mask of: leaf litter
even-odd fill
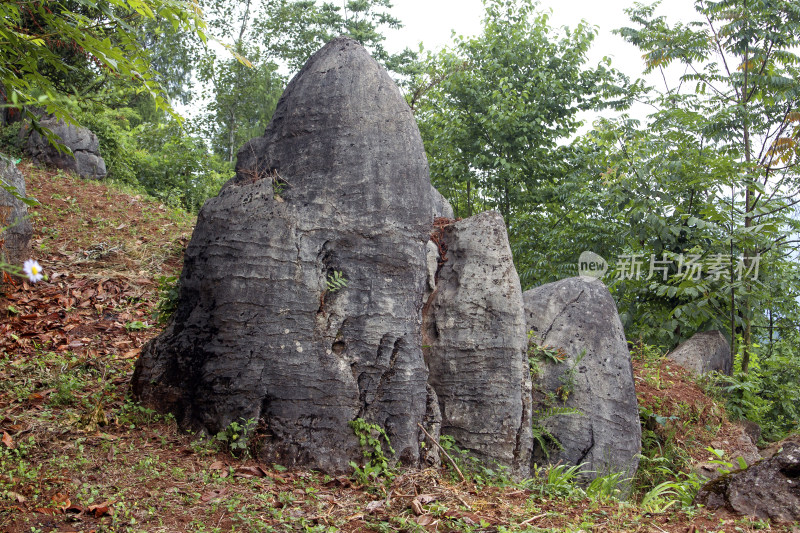
[[[50,279],[36,284],[17,281],[1,286],[0,299],[0,531],[185,531],[459,531],[578,531],[589,521],[586,531],[751,531],[751,527],[737,518],[699,513],[692,516],[676,512],[645,516],[627,503],[547,497],[529,488],[460,481],[451,471],[438,469],[400,472],[391,480],[362,485],[348,477],[287,469],[224,453],[212,440],[177,430],[174,420],[141,408],[129,400],[129,379],[142,345],[158,333],[153,321],[159,276],[178,275],[194,219],[145,198],[22,163],[30,193],[43,202],[33,213],[35,255]]]

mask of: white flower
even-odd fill
[[[29,280],[34,283],[42,279],[43,279],[42,268],[36,260],[30,259],[25,262],[23,268],[24,273],[28,276]]]

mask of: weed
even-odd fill
[[[343,275],[341,271],[334,270],[328,277],[326,281],[327,290],[332,293],[333,293],[348,286],[348,281]]]
[[[248,439],[257,423],[253,418],[247,420],[241,419],[241,423],[236,421],[231,422],[224,430],[217,433],[215,439],[223,445],[232,455],[249,457],[250,453],[248,447]]]
[[[384,455],[383,448],[384,443],[389,454],[395,454],[385,430],[376,424],[369,423],[360,418],[348,423],[358,438],[363,451],[366,462],[361,466],[351,460],[350,464],[354,469],[354,475],[361,484],[367,485],[372,481],[382,477],[389,481],[395,476],[389,465],[389,459]]]
[[[153,326],[145,322],[136,320],[138,321],[127,322],[124,326],[126,330],[131,331],[140,331],[148,329]]]
[[[159,298],[152,318],[160,325],[164,325],[176,310],[178,303],[180,289],[178,276],[159,276],[156,280],[158,284],[158,292]]]
[[[561,406],[554,406],[533,413],[532,420],[532,434],[535,444],[539,446],[547,459],[551,451],[555,449],[560,450],[564,449],[560,442],[549,430],[544,423],[548,419],[557,416],[583,415],[582,411],[571,407]]]

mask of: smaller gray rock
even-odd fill
[[[730,473],[706,484],[698,493],[695,499],[695,504],[700,504],[711,510],[722,508],[735,512],[765,520],[792,522],[800,520],[800,446],[797,442],[786,441],[772,458],[765,459],[746,469]]]
[[[732,362],[729,343],[720,331],[714,330],[696,334],[669,353],[667,357],[686,369],[698,375],[704,374],[713,371],[729,375],[732,373]]]
[[[641,443],[641,430],[630,355],[621,322],[613,298],[602,282],[592,277],[573,277],[532,289],[523,293],[527,328],[531,335],[530,344],[552,350],[560,349],[565,357],[564,362],[557,362],[532,348],[531,356],[536,365],[533,383],[534,418],[558,440],[563,449],[545,450],[538,446],[534,448],[533,463],[541,464],[564,462],[575,465],[583,464],[590,477],[624,471],[626,479],[632,477],[637,469]],[[548,415],[570,407],[580,413]]]
[[[25,143],[25,152],[37,163],[75,172],[82,177],[92,179],[103,179],[107,174],[105,163],[99,152],[99,142],[97,136],[87,128],[74,126],[53,118],[46,118],[39,121],[42,127],[51,130],[56,137],[73,152],[72,156],[60,152],[38,133],[34,131],[30,132]]]
[[[435,187],[431,186],[431,190],[433,209],[433,218],[445,218],[454,219],[454,210],[448,201]]]
[[[0,235],[0,260],[12,265],[19,266],[29,257],[29,244],[32,234],[32,228],[27,216],[27,205],[5,189],[0,187],[0,230],[4,229]],[[16,188],[17,194],[25,197],[26,193],[24,177],[12,162],[0,156],[0,177],[6,185]]]

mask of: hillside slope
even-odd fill
[[[351,478],[333,478],[312,472],[289,472],[253,461],[238,444],[238,427],[210,440],[178,431],[173,421],[136,405],[128,397],[130,375],[142,344],[158,333],[160,327],[153,317],[159,301],[159,279],[179,274],[183,250],[190,236],[193,218],[140,196],[131,196],[115,188],[22,164],[30,194],[43,203],[31,213],[35,231],[33,256],[40,262],[50,280],[33,285],[26,282],[3,286],[0,298],[0,531],[616,531],[748,531],[778,526],[697,510],[680,511],[666,494],[645,508],[581,489],[555,474],[519,483],[474,464],[451,447],[468,479],[462,482],[451,468],[418,472],[388,472],[366,467]],[[672,477],[692,459],[707,460],[706,446],[733,442],[741,431],[726,421],[721,408],[701,392],[688,376],[656,356],[640,353],[634,361],[641,404],[658,419],[650,430],[654,454],[644,475],[635,481],[643,493],[658,481]]]

